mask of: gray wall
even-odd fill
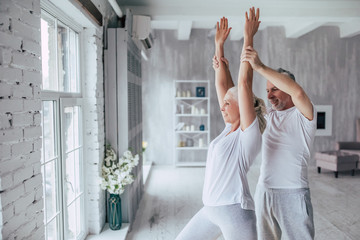
[[[306,91],[314,104],[323,105],[333,105],[333,135],[329,137],[316,137],[314,151],[334,149],[335,141],[355,141],[355,119],[360,117],[360,97],[358,93],[360,89],[360,71],[357,67],[360,59],[360,36],[344,39],[339,39],[339,29],[335,27],[321,27],[297,39],[287,39],[283,28],[277,27],[271,27],[259,32],[255,39],[255,47],[264,63],[273,68],[282,67],[291,71],[295,74],[297,81]],[[212,57],[214,53],[214,37],[208,38],[208,30],[193,30],[189,41],[180,41],[176,39],[176,31],[165,30],[161,31],[156,30],[154,45],[150,52],[149,61],[143,63],[143,102],[144,140],[148,142],[147,158],[157,164],[173,164],[173,99],[174,95],[173,84],[174,79],[208,79],[212,82],[211,97],[211,140],[220,133],[224,126],[219,109],[214,88],[214,72],[212,68]],[[225,45],[225,56],[230,60],[230,68],[234,81],[237,78],[242,41],[228,41]],[[265,86],[267,82],[255,72],[254,77],[254,93],[260,97],[266,98]]]

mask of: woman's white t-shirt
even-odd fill
[[[247,209],[254,210],[254,203],[249,188],[247,178],[247,173],[254,160],[260,151],[262,138],[260,133],[258,120],[256,117],[251,125],[243,131],[239,128],[235,131],[227,135],[231,129],[231,124],[226,124],[225,128],[221,134],[210,143],[208,151],[203,192],[203,202],[205,206],[215,206],[235,204],[240,203],[243,209]]]

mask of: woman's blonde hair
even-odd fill
[[[257,117],[258,117],[259,125],[260,130],[261,134],[265,131],[267,122],[266,121],[265,117],[264,117],[267,112],[265,103],[263,99],[259,98],[254,94],[253,96],[254,102],[254,107]]]
[[[253,99],[255,112],[258,118],[259,123],[259,127],[261,134],[265,131],[266,127],[266,120],[264,116],[267,112],[265,103],[263,99],[259,98],[254,94],[253,95]],[[236,85],[228,90],[231,94],[231,95],[236,102],[238,102],[238,89]]]

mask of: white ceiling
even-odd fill
[[[287,38],[297,38],[321,26],[338,26],[340,30],[340,37],[347,38],[360,34],[360,0],[283,0],[277,1],[273,0],[168,0],[116,0],[124,12],[126,8],[131,8],[133,15],[145,15],[151,17],[151,25],[152,29],[161,29],[178,30],[178,40],[188,40],[192,29],[214,29],[216,23],[223,15],[229,19],[229,25],[233,28],[230,37],[231,40],[240,40],[243,35],[242,31],[245,11],[252,6],[259,7],[260,9],[261,30],[269,26],[284,26]]]

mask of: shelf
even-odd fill
[[[206,97],[175,97],[176,100],[207,100],[210,98]]]
[[[182,117],[207,117],[210,115],[208,114],[175,114],[175,116]]]
[[[205,147],[200,147],[202,148],[198,147],[176,147],[177,150],[206,150],[209,148]]]
[[[174,164],[178,167],[202,167],[206,165],[206,155],[210,141],[210,117],[210,102],[211,98],[210,85],[210,80],[174,80],[174,109],[173,113],[174,123],[174,129],[173,133],[174,137]],[[192,139],[192,144],[186,144],[187,139]],[[204,130],[200,131],[200,126]]]

